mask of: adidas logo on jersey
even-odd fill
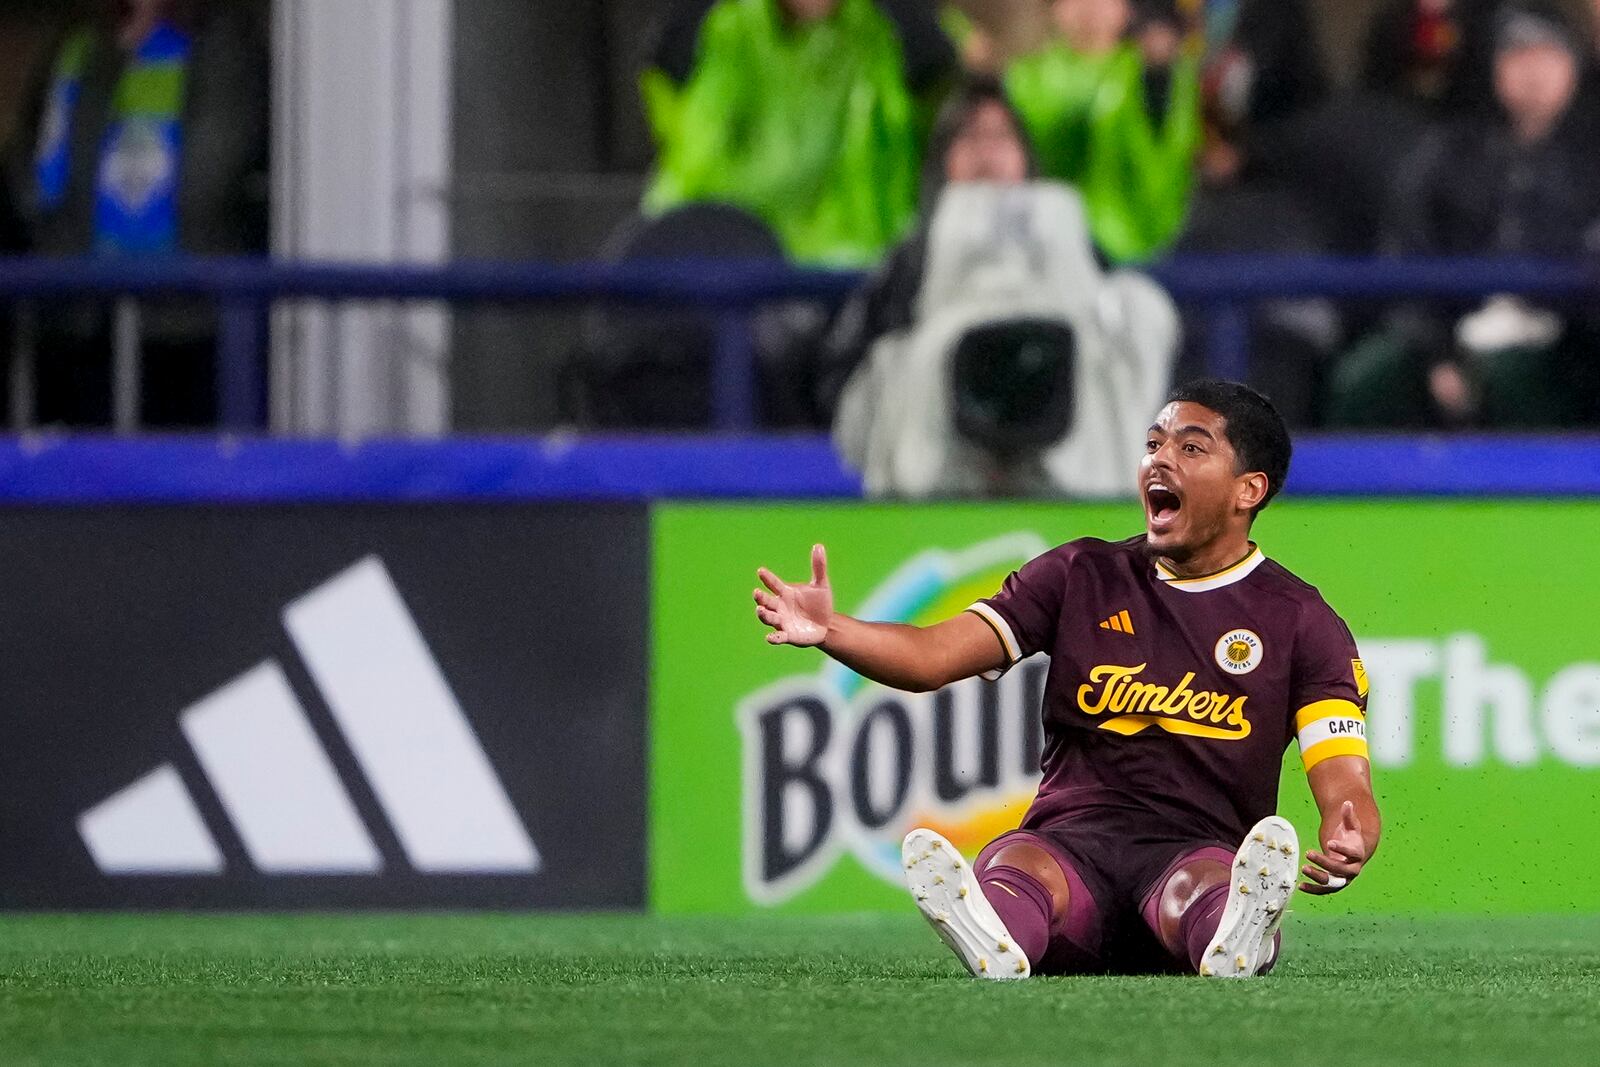
[[[477,874],[533,873],[541,866],[538,852],[382,561],[372,555],[286,606],[282,623],[410,867],[422,873]],[[178,725],[199,766],[194,787],[210,787],[254,868],[266,874],[378,874],[386,860],[281,664],[269,658],[179,713]],[[101,872],[114,875],[216,875],[228,865],[177,764],[166,762],[79,816],[79,834]]]
[[[1098,624],[1099,628],[1132,635],[1135,633],[1132,621],[1128,611],[1125,609]]]

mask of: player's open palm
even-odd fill
[[[802,647],[818,645],[824,640],[833,617],[833,597],[826,573],[826,559],[823,545],[813,545],[811,560],[811,582],[804,584],[789,584],[764,567],[756,572],[765,589],[757,589],[753,592],[758,620],[774,630],[765,637],[769,644],[789,644]]]

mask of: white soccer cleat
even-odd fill
[[[1241,978],[1254,976],[1271,963],[1275,955],[1274,936],[1282,921],[1295,884],[1299,854],[1297,834],[1291,824],[1278,816],[1268,816],[1252,828],[1237,853],[1229,874],[1231,879],[1226,906],[1216,934],[1208,947],[1199,972],[1206,977]]]
[[[976,978],[1006,980],[1028,978],[1031,972],[1028,961],[983,893],[971,866],[946,839],[933,830],[918,827],[905,837],[901,851],[908,887],[921,914]]]

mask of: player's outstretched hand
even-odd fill
[[[833,617],[833,597],[826,573],[826,558],[823,544],[813,545],[811,557],[811,582],[801,585],[786,583],[765,567],[758,569],[757,576],[766,588],[753,590],[757,619],[774,630],[765,637],[770,645],[788,644],[804,647],[820,645],[824,640]]]
[[[1352,801],[1345,801],[1341,808],[1339,825],[1324,844],[1324,850],[1309,849],[1305,858],[1309,861],[1301,870],[1307,880],[1298,886],[1302,891],[1315,895],[1326,895],[1341,890],[1359,874],[1367,858],[1366,846]]]

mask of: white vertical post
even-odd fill
[[[274,251],[281,258],[380,264],[441,262],[449,257],[449,193],[452,177],[451,152],[453,7],[449,0],[275,0]],[[449,429],[448,314],[441,305],[291,307],[279,310],[274,332],[271,406],[275,431],[357,437],[377,433],[438,434]]]

